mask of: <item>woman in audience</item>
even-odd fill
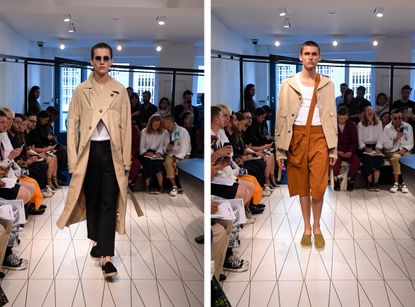
[[[360,122],[360,117],[361,119],[360,113],[359,106],[357,102],[354,97],[354,91],[351,89],[346,89],[344,96],[343,104],[342,102],[339,106],[339,107],[343,105],[347,107],[350,120],[351,120],[357,124]]]
[[[161,172],[162,170],[163,157],[166,147],[169,142],[169,134],[162,127],[161,122],[161,118],[159,114],[154,114],[149,118],[149,122],[146,128],[141,131],[140,148],[140,153],[143,157],[142,161],[143,169],[143,176],[145,180],[145,187],[147,192],[150,192],[150,184],[152,175],[155,174],[159,185],[159,189],[153,192],[158,194],[162,192],[163,186],[163,177]]]
[[[368,189],[372,191],[380,191],[378,183],[381,169],[384,163],[384,156],[381,151],[383,147],[383,129],[382,124],[378,119],[371,106],[366,107],[361,121],[358,125],[358,136],[359,148],[362,152],[361,156],[362,168],[368,182]]]
[[[41,110],[41,106],[38,100],[40,96],[40,87],[38,86],[34,86],[30,89],[28,97],[28,112],[33,112],[36,116]]]
[[[255,111],[257,107],[255,102],[253,98],[255,95],[255,85],[253,84],[249,84],[245,87],[244,92],[244,100],[245,104],[244,105],[246,110],[247,110],[253,114]]]
[[[162,117],[167,114],[171,114],[170,103],[169,99],[166,97],[162,97],[159,102],[158,106],[158,110],[157,113]]]
[[[132,123],[136,125],[140,125],[141,124],[139,116],[140,113],[139,108],[139,97],[137,93],[133,92],[132,92],[130,96],[131,112]]]
[[[375,109],[376,116],[379,118],[381,118],[381,114],[382,114],[385,112],[389,112],[390,110],[390,102],[389,102],[385,93],[379,93],[376,98]]]
[[[380,118],[382,125],[383,129],[387,124],[389,124],[391,120],[389,111],[386,111],[381,114]]]

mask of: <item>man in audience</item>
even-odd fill
[[[415,121],[414,107],[415,109],[415,101],[413,101],[409,99],[412,89],[409,85],[404,85],[401,90],[401,99],[394,101],[392,105],[392,109],[400,109],[405,106],[407,107],[410,114],[410,118]]]
[[[366,88],[363,86],[359,86],[357,89],[357,91],[355,101],[357,102],[359,109],[360,114],[362,114],[367,106],[371,106],[371,103],[363,96],[365,96]]]
[[[138,108],[139,112],[139,116],[141,123],[141,127],[143,128],[147,126],[149,118],[154,114],[157,112],[157,107],[150,101],[151,97],[151,92],[147,91],[143,91],[143,104],[140,104]]]
[[[337,149],[338,159],[333,167],[333,171],[335,180],[334,190],[340,190],[340,181],[338,177],[340,170],[342,161],[346,161],[351,165],[348,171],[347,184],[347,191],[353,191],[355,175],[360,165],[360,160],[357,155],[356,151],[358,147],[358,138],[357,131],[356,127],[354,123],[348,119],[348,109],[344,106],[340,106],[337,112],[338,134],[338,142]]]
[[[345,83],[341,83],[340,85],[340,89],[341,95],[337,96],[336,99],[336,105],[338,108],[340,104],[343,103],[344,99],[344,94],[346,90],[347,88],[348,90],[348,85]]]
[[[383,145],[386,155],[390,162],[393,169],[394,183],[389,191],[393,193],[400,191],[403,193],[408,193],[408,189],[406,185],[403,181],[399,185],[399,180],[401,176],[401,172],[399,159],[403,156],[410,154],[414,144],[413,131],[412,127],[407,123],[402,121],[402,113],[398,108],[391,111],[391,122],[387,125],[385,127],[383,131]]]
[[[192,106],[192,98],[193,94],[194,93],[189,90],[185,90],[182,95],[183,99],[183,100],[182,104],[178,105],[175,106],[174,111],[174,115],[177,123],[182,126],[183,124],[183,114],[187,111],[192,112],[194,115],[194,122],[198,124],[199,118],[198,108]]]
[[[182,160],[190,157],[191,149],[191,143],[189,134],[186,129],[176,124],[175,122],[174,115],[168,114],[163,116],[162,120],[164,128],[169,132],[170,141],[167,146],[166,151],[167,155],[163,164],[165,168],[166,172],[166,178],[170,180],[172,187],[170,194],[172,196],[176,196],[178,192],[177,184],[175,178],[178,173],[176,163]]]

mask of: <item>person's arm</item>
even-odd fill
[[[359,149],[364,150],[365,146],[365,144],[363,138],[363,130],[364,128],[362,124],[360,122],[357,127],[358,135],[358,139]]]
[[[413,130],[411,126],[409,124],[408,126],[407,135],[406,139],[401,139],[404,143],[403,145],[404,147],[408,152],[411,151],[414,145]]]
[[[388,126],[385,126],[385,127],[383,131],[383,147],[387,150],[391,150],[394,146],[393,140],[394,138],[395,137],[391,136],[389,131]]]
[[[191,142],[189,132],[188,134],[187,130],[183,129],[180,134],[180,144],[181,144],[179,152],[175,154],[176,158],[183,159],[186,155],[190,154],[191,150]]]
[[[141,131],[140,141],[140,145],[139,150],[140,155],[144,155],[146,152],[147,148],[145,147],[147,139],[147,136],[145,132],[145,129]]]
[[[377,147],[380,151],[383,147],[383,135],[382,124],[380,121],[379,123],[375,128],[374,130],[377,136],[376,149]]]
[[[131,154],[132,138],[131,107],[129,98],[126,90],[121,90],[121,121],[120,125],[121,144],[122,153],[124,168],[125,171],[129,171],[131,166]]]

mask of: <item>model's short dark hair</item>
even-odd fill
[[[343,116],[348,115],[348,110],[346,106],[340,106],[337,111],[337,114],[341,116]]]
[[[316,47],[318,50],[319,54],[321,53],[320,50],[320,46],[314,41],[310,41],[312,40],[308,41],[307,41],[303,43],[300,50],[300,53],[301,55],[305,46],[309,46]]]
[[[15,116],[15,118],[19,118],[23,120],[22,121],[28,120],[27,119],[27,118],[24,114],[16,113]]]
[[[183,93],[182,97],[186,96],[187,95],[193,95],[193,92],[189,90],[185,90]]]
[[[104,42],[102,42],[95,44],[91,49],[91,59],[95,58],[94,57],[94,53],[95,49],[104,48],[109,50],[110,52],[110,57],[112,60],[113,56],[113,51],[110,45]]]
[[[405,90],[409,90],[412,91],[412,87],[411,89],[410,85],[406,84],[408,85],[404,85],[401,90],[401,91]]]

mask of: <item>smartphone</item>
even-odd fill
[[[223,147],[230,146],[231,146],[233,145],[229,142],[225,142],[223,145]]]
[[[247,170],[246,169],[242,169],[242,167],[239,171],[239,175],[243,175],[247,174]]]

